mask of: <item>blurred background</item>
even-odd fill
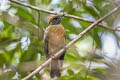
[[[45,61],[45,58],[43,48],[43,31],[38,29],[42,27],[44,31],[47,26],[48,26],[48,17],[53,15],[41,12],[40,13],[40,18],[37,11],[27,7],[13,3],[8,0],[0,0],[0,80],[20,80],[29,74]],[[74,44],[71,48],[67,50],[65,58],[64,65],[62,69],[62,76],[58,79],[56,80],[120,80],[120,33],[119,31],[111,30],[106,29],[100,26],[96,26],[95,28],[90,31],[81,39]],[[81,17],[81,18],[86,19],[91,21],[95,21],[119,5],[120,1],[120,0],[17,0],[25,3],[30,4],[45,10],[49,10],[54,11],[58,13],[65,13]],[[67,43],[68,43],[73,39],[81,32],[91,24],[91,23],[70,18],[65,17],[61,22],[65,28],[66,32]],[[117,11],[117,12],[110,16],[102,22],[102,25],[112,28],[116,28],[120,26],[120,11]],[[49,71],[50,70],[45,67],[44,69],[35,75],[30,79],[28,80],[51,80],[50,76],[49,75]]]

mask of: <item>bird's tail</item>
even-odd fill
[[[60,77],[61,75],[59,63],[59,60],[52,60],[51,63],[51,70],[50,74],[51,78],[56,77],[54,76]]]

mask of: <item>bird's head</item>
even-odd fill
[[[50,18],[49,23],[49,25],[55,25],[60,24],[62,17],[64,17],[65,14],[61,14],[63,15],[56,15]]]

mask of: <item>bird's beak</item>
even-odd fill
[[[65,14],[63,14],[62,13],[61,18],[65,16]]]
[[[65,15],[66,14],[62,14],[61,16],[60,14],[60,19],[62,19]]]
[[[59,16],[59,20],[60,20],[66,15],[64,14],[63,14]]]

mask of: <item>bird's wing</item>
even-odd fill
[[[59,59],[60,61],[60,67],[62,67],[63,66],[64,58],[66,51],[64,51],[62,55],[61,55]],[[64,32],[64,37],[66,41],[66,34]]]
[[[46,31],[44,33],[44,50],[46,58],[47,60],[49,58],[48,49],[48,38],[49,40],[48,34],[48,30],[46,28]]]

